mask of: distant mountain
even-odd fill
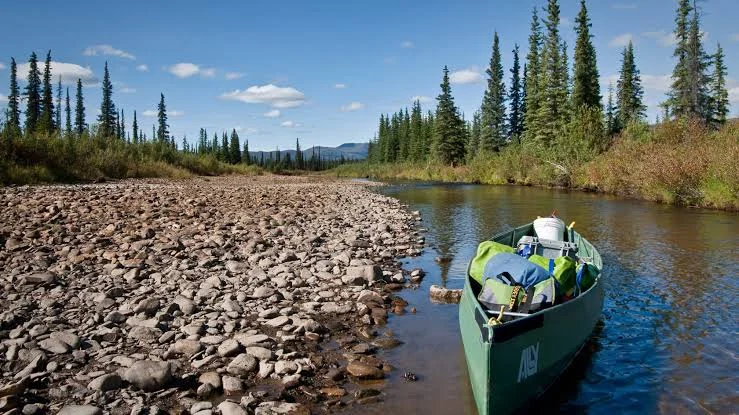
[[[353,159],[357,160],[366,159],[368,154],[368,143],[344,143],[337,147],[315,146],[302,151],[305,160],[310,159],[314,152],[317,158],[320,152],[320,157],[325,160],[340,159],[343,155],[345,159]],[[260,159],[263,153],[265,159],[271,159],[276,155],[276,151],[256,151],[250,153],[250,157]],[[294,159],[297,150],[291,149],[280,151],[280,157],[283,158],[288,154]]]

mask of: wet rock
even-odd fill
[[[381,379],[385,377],[384,372],[380,369],[372,365],[355,360],[349,363],[346,369],[349,374],[359,379]]]
[[[462,289],[449,289],[436,285],[432,285],[429,290],[431,300],[436,302],[454,304],[459,303],[462,293]]]

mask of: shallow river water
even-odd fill
[[[576,221],[576,230],[594,244],[603,257],[606,298],[602,317],[583,352],[554,387],[535,405],[539,413],[736,413],[739,407],[739,361],[737,356],[739,340],[739,259],[739,214],[673,207],[586,193],[523,187],[434,184],[396,184],[380,190],[421,211],[426,239],[424,255],[403,261],[406,269],[420,267],[428,274],[419,289],[400,292],[418,312],[390,318],[387,328],[406,344],[382,355],[398,367],[386,386],[383,403],[350,409],[350,412],[385,414],[476,414],[457,322],[457,305],[432,304],[428,298],[428,287],[433,283],[461,289],[467,264],[479,242],[506,228],[526,223],[555,209],[566,222]],[[404,382],[400,375],[405,371],[415,372],[418,382]],[[438,264],[433,259],[438,256],[451,257],[450,263]]]

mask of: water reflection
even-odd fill
[[[432,305],[427,298],[428,285],[442,283],[452,288],[461,288],[466,265],[479,242],[500,231],[526,222],[556,209],[564,219],[577,221],[576,228],[597,246],[603,257],[606,295],[602,320],[583,353],[535,409],[546,413],[674,413],[707,411],[731,414],[739,404],[739,362],[736,355],[736,338],[739,331],[737,300],[739,293],[739,266],[734,256],[739,246],[739,216],[731,213],[684,209],[585,193],[521,187],[457,185],[394,185],[383,190],[422,212],[423,226],[429,229],[425,254],[404,262],[407,268],[420,267],[428,273],[420,289],[401,293],[419,313],[391,319],[388,327],[407,343],[384,355],[399,368],[387,385],[384,403],[350,410],[356,413],[411,413],[442,414],[475,413],[458,329],[456,305]],[[420,374],[421,381],[410,384],[399,379],[405,369]],[[435,256],[451,257],[449,263],[434,263]]]

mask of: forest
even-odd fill
[[[568,48],[561,35],[560,7],[557,0],[548,0],[541,18],[537,7],[532,10],[527,54],[522,58],[516,43],[507,87],[498,34],[494,33],[487,77],[487,85],[479,109],[467,120],[455,104],[449,80],[449,70],[445,67],[435,110],[424,113],[419,101],[391,115],[381,114],[377,133],[371,141],[367,165],[346,166],[336,170],[338,175],[369,175],[385,178],[526,184],[573,187],[620,194],[674,204],[710,206],[731,209],[739,207],[739,173],[734,165],[739,156],[739,125],[727,119],[729,110],[725,56],[720,44],[709,54],[704,46],[699,7],[692,0],[680,0],[675,15],[674,66],[670,91],[660,105],[662,114],[651,124],[645,114],[644,93],[634,45],[630,42],[622,51],[619,75],[615,85],[608,85],[608,96],[602,97],[592,25],[585,0],[581,0],[574,28],[576,37],[572,62],[568,58]]]

